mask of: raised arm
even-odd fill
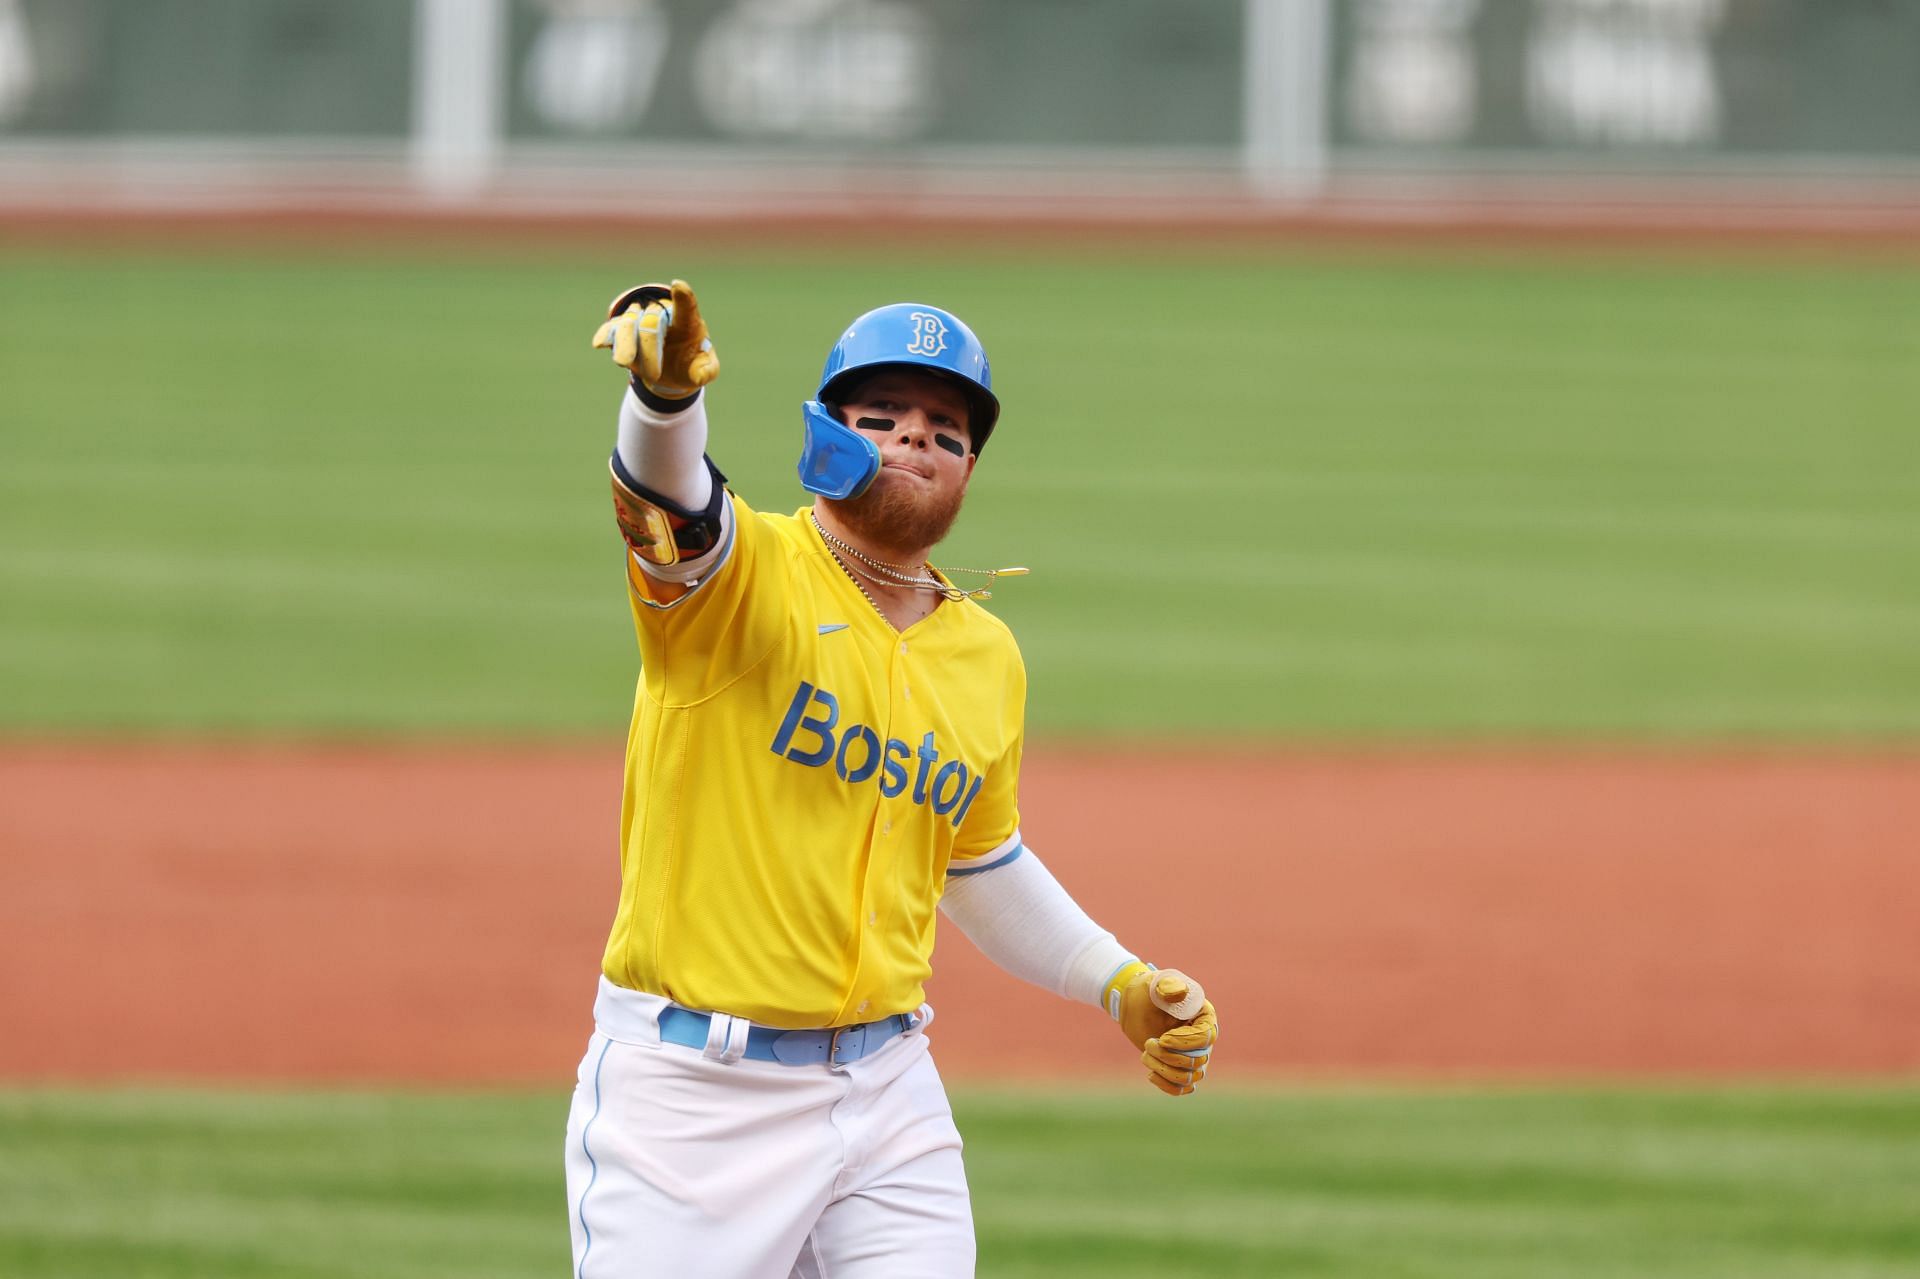
[[[705,456],[707,433],[703,389],[718,376],[719,362],[691,286],[677,279],[671,285],[649,284],[630,289],[615,298],[592,340],[595,348],[611,349],[613,362],[629,372],[629,387],[620,407],[616,444],[610,463],[617,519],[638,565],[660,586],[654,593],[665,603],[679,597],[723,558],[730,512],[722,487],[724,479]]]

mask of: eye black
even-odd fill
[[[862,417],[857,419],[855,424],[857,428],[873,431],[891,431],[895,425],[894,420],[876,417]]]
[[[937,444],[957,457],[965,457],[965,449],[957,440],[950,436],[936,433],[934,438]]]

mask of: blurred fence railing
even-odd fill
[[[663,163],[706,175],[718,201],[757,191],[840,190],[865,173],[907,174],[914,187],[1010,192],[1008,182],[1062,195],[1179,180],[1241,200],[1311,200],[1358,181],[1441,175],[1769,177],[1858,183],[1920,179],[1920,4],[1874,0],[610,0],[0,0],[0,200],[167,201],[212,188],[378,189],[432,200],[592,184],[595,172],[626,175]]]

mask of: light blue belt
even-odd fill
[[[744,1057],[790,1065],[848,1064],[871,1054],[914,1026],[913,1018],[903,1013],[878,1020],[839,1028],[800,1030],[785,1030],[757,1025],[749,1027]],[[658,1023],[661,1041],[688,1047],[706,1049],[711,1018],[707,1013],[671,1006],[661,1013]]]

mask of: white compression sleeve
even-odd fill
[[[704,508],[713,496],[713,479],[704,457],[708,431],[702,390],[690,406],[675,412],[664,412],[647,405],[630,386],[623,398],[617,426],[616,451],[622,466],[637,483],[691,511]],[[662,567],[635,555],[642,571],[657,579],[689,583],[706,577],[724,559],[731,544],[732,503],[720,503],[721,535],[719,543],[701,556]]]
[[[1105,984],[1117,969],[1136,958],[1079,907],[1028,847],[1024,854],[986,871],[950,876],[940,908],[985,955],[1008,973],[1067,998],[1101,1007]]]
[[[623,466],[632,477],[648,489],[692,511],[704,508],[712,494],[712,480],[703,458],[708,434],[703,391],[687,409],[667,414],[645,405],[630,386],[623,398],[619,414],[616,448]]]

